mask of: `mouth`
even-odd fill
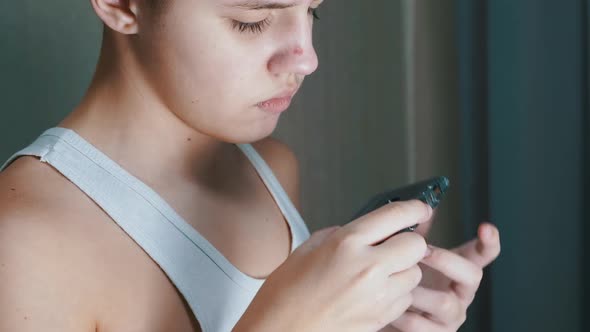
[[[299,88],[285,91],[277,95],[270,99],[257,103],[256,106],[261,109],[270,113],[279,114],[287,110],[291,103],[293,97],[296,93]]]

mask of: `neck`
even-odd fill
[[[96,72],[86,94],[78,106],[58,126],[74,130],[107,155],[132,173],[149,182],[166,181],[184,181],[210,183],[211,172],[219,164],[236,155],[236,148],[234,144],[223,142],[195,130],[181,120],[159,99],[129,51],[106,33]]]

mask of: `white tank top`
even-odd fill
[[[264,281],[246,275],[233,265],[206,239],[177,213],[152,189],[124,169],[72,130],[67,128],[55,127],[47,130],[31,144],[15,154],[1,167],[0,172],[17,158],[24,155],[37,156],[41,161],[51,165],[78,187],[106,212],[161,268],[182,294],[205,332],[230,332],[250,303]],[[288,223],[292,238],[291,252],[310,237],[310,233],[303,220],[269,167],[250,144],[236,144],[248,158],[269,190]]]

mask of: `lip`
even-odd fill
[[[297,91],[297,89],[291,90],[279,94],[271,99],[256,104],[256,106],[265,111],[275,114],[279,114],[287,110],[291,103],[293,97]]]

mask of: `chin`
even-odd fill
[[[268,127],[252,128],[253,130],[244,131],[240,131],[234,130],[234,131],[219,133],[221,132],[211,132],[205,134],[219,141],[231,144],[248,144],[256,142],[268,137],[274,132],[276,126]]]
[[[260,121],[258,126],[244,126],[245,128],[249,128],[250,130],[242,132],[234,132],[229,142],[236,144],[245,144],[257,142],[261,140],[270,136],[275,130],[277,126],[277,120],[268,118]]]

